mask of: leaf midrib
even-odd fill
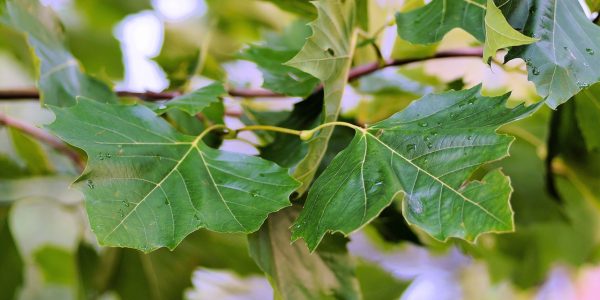
[[[369,132],[365,130],[360,132],[365,136],[368,135],[379,143],[385,147],[393,154],[394,154],[407,162],[417,169],[418,171],[422,172],[431,178],[440,183],[440,184],[461,197],[464,201],[469,203],[477,207],[494,219],[504,225],[508,225],[500,219],[478,203],[466,197],[461,193],[437,177],[433,175],[426,170],[417,165],[407,158],[386,144],[374,135]]]

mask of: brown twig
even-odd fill
[[[375,62],[355,67],[349,73],[348,81],[352,81],[387,67],[398,66],[434,59],[465,57],[482,57],[482,48],[467,48],[457,50],[441,51],[432,56],[428,57],[406,59],[388,60],[383,63]],[[180,95],[178,92],[143,92],[117,91],[117,95],[125,97],[136,97],[141,99],[153,101],[160,100],[170,99]],[[286,97],[282,95],[263,89],[231,89],[227,92],[232,96],[237,97],[252,98],[256,97],[265,98],[273,98]],[[0,91],[0,100],[14,100],[39,99],[39,92],[34,89],[23,89],[21,90],[6,90]]]
[[[17,119],[8,116],[0,112],[0,124],[9,127],[14,128],[48,145],[57,151],[62,153],[71,159],[80,170],[83,170],[84,164],[78,152],[71,148],[60,140],[47,132],[37,127]]]

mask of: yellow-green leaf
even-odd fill
[[[493,0],[487,0],[487,9],[484,21],[485,21],[485,30],[486,36],[483,57],[484,62],[488,63],[493,55],[500,49],[514,46],[530,44],[539,40],[537,39],[526,36],[511,27],[511,26],[505,18],[501,11],[495,4]]]

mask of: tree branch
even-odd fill
[[[14,128],[48,145],[57,151],[62,153],[69,157],[81,171],[84,167],[84,164],[78,152],[71,148],[60,140],[47,132],[39,128],[32,125],[19,120],[8,116],[0,112],[0,124],[9,127]]]
[[[482,57],[482,48],[468,48],[457,50],[441,51],[432,56],[428,57],[393,60],[388,60],[383,63],[375,62],[355,67],[350,71],[348,80],[352,81],[380,70],[388,67],[397,66],[434,59],[468,57]],[[178,92],[144,92],[116,91],[118,95],[124,97],[136,97],[144,100],[153,101],[170,99],[180,95]],[[230,96],[237,97],[251,98],[255,97],[266,98],[272,98],[287,97],[284,95],[279,94],[263,89],[230,89],[228,92]],[[21,90],[0,90],[0,100],[16,100],[39,99],[39,92],[34,89],[23,89]]]

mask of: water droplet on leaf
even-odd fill
[[[416,149],[416,145],[414,144],[408,144],[406,147],[406,151],[410,152],[411,151],[412,151]]]
[[[540,74],[540,70],[536,67],[533,67],[532,70],[532,74],[537,76],[538,75]]]
[[[87,185],[90,189],[94,189],[95,187],[95,186],[92,180],[88,179],[87,181]]]
[[[419,126],[423,127],[427,127],[428,125],[428,123],[426,122],[421,122],[420,121]]]
[[[590,48],[586,48],[586,52],[590,55],[594,55],[595,53],[594,49]]]

